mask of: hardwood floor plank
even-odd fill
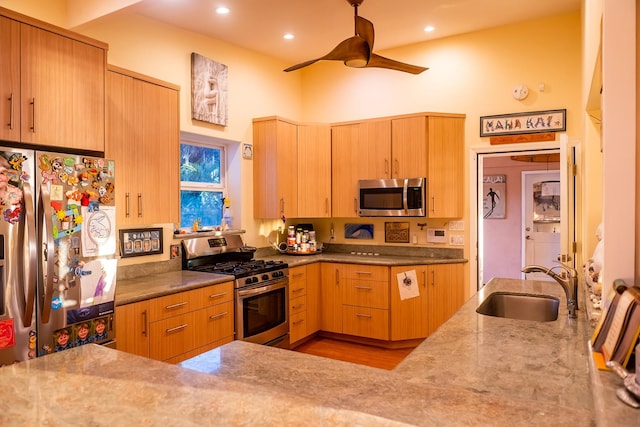
[[[384,369],[391,370],[405,358],[414,348],[389,349],[360,344],[323,337],[315,337],[310,340],[298,346],[294,350],[302,353],[311,354],[324,357]]]

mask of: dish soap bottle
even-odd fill
[[[232,220],[233,222],[230,206],[230,201],[228,197],[226,197],[222,200],[224,201],[223,212],[222,224],[224,230],[232,229]]]

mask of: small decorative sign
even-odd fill
[[[170,259],[172,259],[179,258],[181,255],[181,245],[179,244],[172,244],[170,247]]]
[[[504,219],[506,214],[505,210],[506,204],[506,175],[487,175],[483,177],[483,187],[484,191],[483,198],[483,218],[488,219]]]
[[[390,243],[409,243],[409,222],[385,222],[385,242]]]
[[[121,254],[123,258],[138,256],[143,256],[157,254],[161,254],[163,251],[163,237],[162,228],[144,228],[142,229],[134,229],[120,230],[120,234]]]
[[[242,147],[242,155],[244,159],[252,159],[253,157],[253,148],[251,144],[243,144]]]
[[[556,132],[561,132],[566,130],[566,109],[561,109],[557,110],[552,110],[511,114],[480,117],[480,137],[486,137],[502,135],[511,135]]]

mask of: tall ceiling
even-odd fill
[[[265,54],[295,63],[321,56],[327,53],[339,42],[354,34],[354,9],[347,0],[141,0],[117,12],[124,14],[135,13]],[[375,51],[387,49],[419,42],[552,15],[580,10],[580,0],[365,0],[358,9],[359,15],[373,22],[375,30]],[[217,15],[215,9],[223,5],[231,9],[228,15]],[[295,34],[295,39],[283,40],[283,35],[288,32]],[[428,24],[436,27],[433,32],[428,33],[423,30]]]

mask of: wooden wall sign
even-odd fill
[[[496,136],[490,137],[490,144],[493,145],[507,144],[518,143],[539,142],[544,141],[555,141],[555,133],[551,132],[546,133],[528,134],[513,135],[501,136]]]

